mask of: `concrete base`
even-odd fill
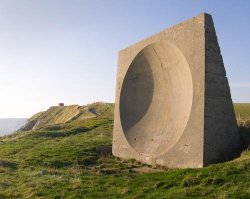
[[[232,159],[239,151],[241,145],[233,108],[230,91],[212,19],[209,14],[202,14],[143,40],[119,52],[119,61],[118,65],[113,143],[112,151],[115,156],[126,159],[134,158],[139,161],[154,165],[155,164],[171,167],[184,168],[199,168],[214,163]]]

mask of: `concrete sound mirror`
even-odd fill
[[[207,14],[202,14],[163,31],[120,51],[118,64],[113,143],[113,154],[121,158],[128,159],[132,158],[148,164],[156,164],[171,167],[183,168],[188,167],[195,168],[232,159],[240,150],[240,139],[235,118],[231,96],[221,54],[211,16]]]

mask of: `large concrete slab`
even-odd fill
[[[113,143],[113,154],[121,158],[128,159],[134,158],[139,161],[154,165],[155,164],[171,167],[186,168],[184,167],[199,168],[214,163],[229,160],[236,155],[240,147],[240,138],[238,132],[228,83],[212,19],[209,14],[202,14],[163,31],[120,51],[118,65]]]

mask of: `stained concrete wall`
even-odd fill
[[[218,92],[219,87],[227,83],[223,72],[224,68],[219,59],[217,67],[217,58],[213,60],[213,56],[209,55],[210,44],[214,46],[210,41],[215,39],[211,36],[208,40],[208,21],[210,16],[206,14],[202,14],[143,40],[119,52],[119,59],[118,63],[116,97],[113,139],[113,154],[124,159],[128,159],[132,158],[150,164],[158,164],[170,167],[201,167],[214,162],[214,157],[218,155],[209,146],[214,137],[212,131],[214,123],[219,121],[209,119],[209,112],[215,102],[205,98],[212,92]],[[212,79],[221,80],[212,74],[214,70],[221,74],[224,83],[215,85],[216,89],[212,89],[213,83],[205,84]],[[231,130],[233,135],[237,134],[235,122],[227,130]],[[219,110],[225,110],[229,108],[229,112],[233,111],[232,107],[223,103],[219,105],[225,107]],[[217,151],[228,151],[227,147],[216,148]],[[228,90],[222,89],[229,97],[230,95],[229,87]],[[231,117],[230,121],[236,120],[232,114],[227,117]],[[215,131],[224,136],[223,131]],[[220,121],[222,126],[226,123]],[[215,50],[214,54],[219,54]],[[216,48],[213,46],[212,51]]]
[[[205,116],[204,149],[204,165],[208,165],[212,163],[221,162],[229,160],[237,156],[240,150],[241,143],[232,102],[230,90],[226,73],[224,66],[222,57],[215,30],[212,18],[210,15],[206,15],[205,20],[205,48],[206,52],[205,61]]]

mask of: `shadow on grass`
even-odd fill
[[[7,167],[12,169],[16,169],[17,168],[17,164],[9,161],[1,160],[0,161],[0,167]]]
[[[250,149],[250,124],[248,125],[239,125],[239,129],[241,140],[242,140],[243,150]]]
[[[34,134],[34,137],[42,137],[55,138],[64,137],[72,135],[76,135],[77,134],[86,132],[93,129],[89,128],[83,127],[77,127],[79,128],[75,128],[62,131],[45,130],[39,131]]]
[[[44,166],[58,169],[63,168],[68,168],[73,166],[76,165],[80,168],[83,168],[92,165],[96,165],[97,163],[98,157],[93,155],[89,155],[89,156],[79,159],[75,160],[50,160],[41,164]]]

